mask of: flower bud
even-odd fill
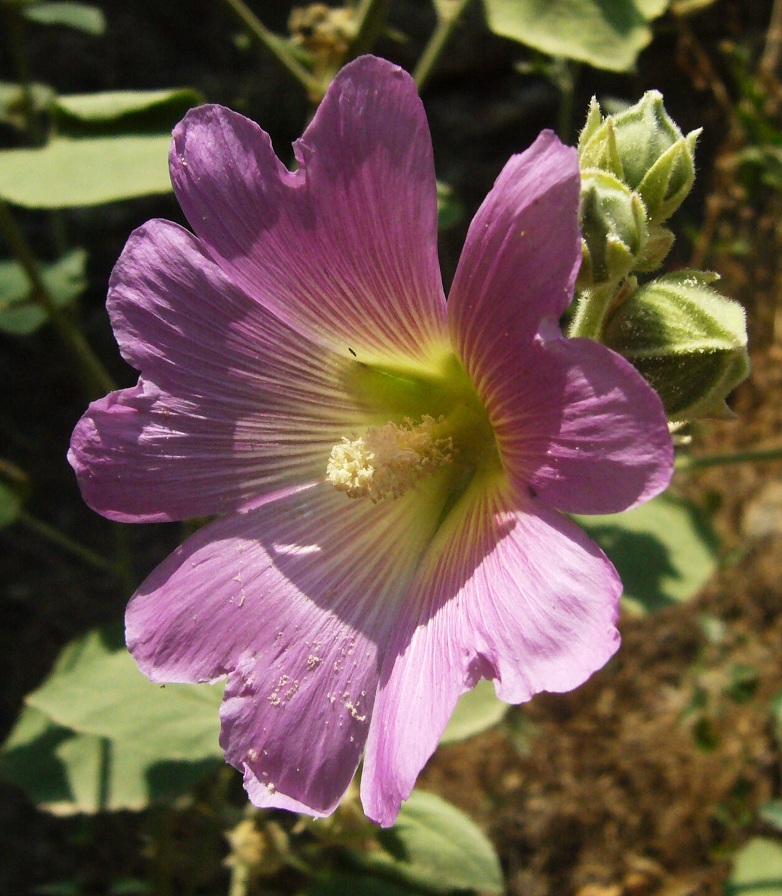
[[[669,419],[678,422],[704,417],[720,417],[733,416],[725,403],[726,396],[748,376],[750,368],[744,310],[737,303],[722,296],[708,285],[717,275],[694,271],[682,271],[664,276],[635,290],[628,298],[614,309],[603,330],[603,341],[633,364],[661,396]]]
[[[636,261],[635,270],[642,273],[650,272],[659,268],[672,247],[675,240],[674,235],[670,229],[661,225],[653,225],[649,228],[647,242],[641,255]]]
[[[582,167],[598,167],[613,174],[642,196],[651,223],[656,224],[666,220],[679,206],[689,192],[694,182],[694,149],[701,130],[693,131],[685,137],[664,109],[662,94],[656,91],[648,91],[639,102],[617,115],[603,118],[596,100],[591,103],[585,127],[579,138],[579,157]]]
[[[646,243],[647,237],[646,213],[641,199],[614,176],[604,171],[593,169],[582,171],[580,216],[583,260],[577,283],[577,289],[585,289],[596,285],[617,282],[627,275],[633,268]]]

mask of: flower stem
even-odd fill
[[[584,337],[600,341],[604,321],[608,311],[612,304],[616,294],[616,284],[610,284],[605,286],[582,291],[578,296],[575,313],[567,334],[571,338]]]
[[[782,460],[782,445],[773,448],[738,452],[728,454],[708,455],[699,457],[685,456],[677,458],[677,469],[687,470],[695,468],[701,468],[734,464]]]
[[[92,350],[81,332],[69,317],[56,304],[43,278],[38,264],[5,202],[0,199],[0,229],[3,233],[11,250],[25,270],[32,287],[32,298],[46,311],[48,318],[61,340],[66,345],[78,362],[85,388],[90,398],[98,398],[117,388],[110,376]]]
[[[419,60],[414,72],[413,77],[420,93],[423,90],[431,75],[433,70],[460,17],[470,2],[470,0],[440,0],[440,4],[436,4],[438,12],[438,21],[434,31]]]
[[[241,20],[253,35],[304,88],[312,98],[322,98],[324,91],[323,85],[302,65],[291,51],[287,41],[270,31],[242,0],[223,0]]]
[[[354,58],[370,50],[378,37],[382,32],[390,5],[390,0],[360,0],[355,13],[356,32],[351,41],[348,57]]]
[[[25,130],[32,143],[37,143],[40,137],[39,130],[35,118],[35,105],[32,84],[25,46],[25,23],[22,17],[11,4],[1,3],[3,18],[5,20],[11,54],[23,95],[23,112],[25,123]]]
[[[117,573],[117,567],[105,558],[83,545],[73,540],[61,531],[31,515],[25,509],[18,512],[18,520],[29,529],[64,550],[83,561],[89,565],[101,570]]]

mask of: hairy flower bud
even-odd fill
[[[630,189],[638,192],[643,200],[651,223],[657,224],[667,219],[679,206],[689,192],[694,181],[694,149],[701,130],[692,131],[685,137],[665,110],[662,95],[657,91],[648,91],[639,102],[615,116],[603,117],[596,99],[592,99],[586,123],[579,140],[579,157],[582,168],[598,167],[621,179]]]
[[[670,420],[679,422],[707,416],[723,417],[732,415],[725,403],[726,396],[748,376],[750,368],[744,310],[737,303],[722,296],[708,285],[717,275],[694,271],[683,271],[663,276],[639,288],[614,310],[603,329],[605,343],[630,361],[660,394]]]
[[[583,260],[577,283],[579,289],[619,281],[632,270],[643,251],[647,240],[646,214],[643,203],[638,195],[632,192],[618,179],[605,171],[593,169],[582,171],[580,217]]]

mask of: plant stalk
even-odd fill
[[[413,77],[417,85],[419,92],[423,91],[434,69],[439,58],[459,20],[471,0],[440,0],[436,5],[438,12],[438,21],[434,31],[419,60],[413,73]]]
[[[93,399],[101,397],[117,388],[110,376],[90,347],[83,335],[76,325],[56,304],[44,280],[37,262],[21,231],[18,227],[6,203],[0,198],[0,230],[4,235],[12,252],[24,269],[32,287],[33,298],[45,311],[55,331],[77,361],[87,393]]]

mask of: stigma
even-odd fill
[[[438,469],[451,463],[454,450],[451,436],[441,436],[443,419],[424,415],[418,425],[408,416],[399,424],[390,422],[379,428],[370,428],[363,437],[351,440],[343,437],[332,449],[327,468],[327,478],[338,491],[345,492],[349,498],[368,497],[374,504],[388,497],[399,498],[420,480]]]

